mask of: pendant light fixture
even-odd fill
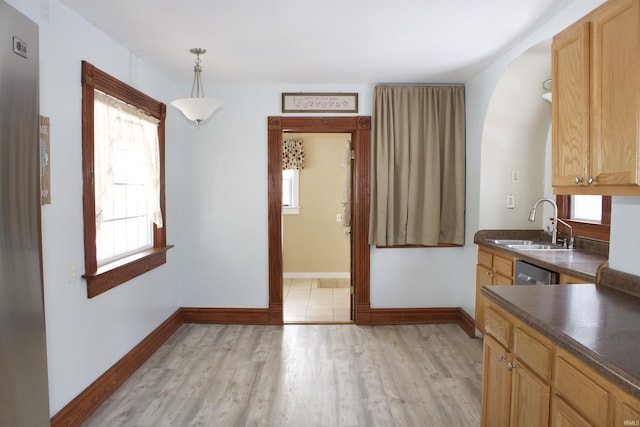
[[[190,98],[183,98],[172,101],[171,104],[183,113],[185,117],[195,122],[197,127],[204,121],[208,119],[216,113],[224,104],[222,100],[205,97],[201,77],[202,70],[200,56],[207,51],[202,48],[193,48],[189,51],[196,56],[194,71],[194,76]]]

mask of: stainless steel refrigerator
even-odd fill
[[[39,66],[38,31],[37,25],[3,1],[0,0],[0,232],[0,426],[49,426],[49,412],[42,274],[40,190],[38,71]]]

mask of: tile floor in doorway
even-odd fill
[[[284,312],[283,319],[285,323],[297,322],[304,323],[337,323],[350,322],[350,287],[319,287],[319,279],[303,278],[283,278],[283,284]]]

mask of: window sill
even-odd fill
[[[376,245],[376,249],[385,249],[408,248],[445,248],[458,247],[462,247],[463,245],[454,244],[448,243],[439,243],[436,245],[431,246],[423,245],[408,244],[406,245],[392,245],[390,246]]]
[[[132,279],[166,263],[166,252],[174,246],[172,244],[161,248],[155,248],[147,250],[99,267],[94,273],[85,273],[82,277],[87,280],[88,298],[92,298]]]
[[[300,208],[298,207],[283,207],[282,212],[284,215],[293,214],[297,215],[300,211]]]
[[[574,237],[584,237],[608,242],[610,238],[610,224],[604,224],[592,223],[568,219],[562,219],[573,227],[571,231],[561,223],[558,224],[558,230],[563,233],[568,235],[568,234],[572,233]]]

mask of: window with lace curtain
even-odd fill
[[[85,253],[85,272],[83,276],[87,281],[89,298],[115,287],[166,262],[166,233],[163,215],[165,202],[164,187],[164,124],[166,106],[83,61],[83,154]]]
[[[162,215],[159,204],[159,169],[158,120],[151,116],[117,99],[96,90],[94,97],[94,168],[96,219],[96,255],[99,266],[113,262],[132,254],[149,249],[153,247],[153,226],[162,227]]]

